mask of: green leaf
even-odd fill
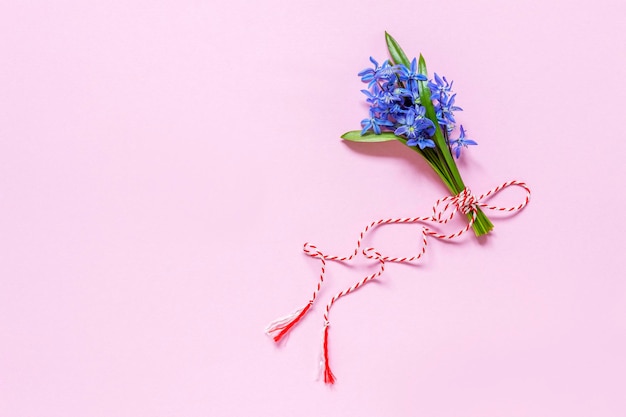
[[[384,132],[380,134],[376,134],[371,132],[366,133],[365,135],[361,135],[361,131],[355,130],[356,131],[345,132],[340,138],[350,141],[357,142],[364,142],[369,143],[382,142],[403,139],[389,132]]]
[[[389,33],[385,32],[385,36],[388,49],[391,58],[394,64],[402,64],[408,68],[410,68],[411,63],[402,49],[398,43]]]

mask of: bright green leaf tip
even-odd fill
[[[406,55],[396,40],[387,32],[385,32],[385,36],[388,49],[391,59],[394,64],[401,64],[407,67],[410,67],[410,62]]]

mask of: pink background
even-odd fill
[[[325,1],[3,1],[0,14],[0,416],[364,416],[626,416],[626,288],[624,258],[624,116],[626,61],[623,1]],[[382,280],[337,303],[332,313],[331,360],[338,382],[332,389],[315,380],[324,305],[332,295],[374,269],[371,261],[359,259],[353,268],[331,263],[321,300],[281,347],[262,334],[266,323],[304,304],[315,285],[319,264],[301,253],[302,242],[311,241],[330,253],[349,253],[362,226],[380,217],[424,215],[445,190],[419,158],[398,144],[348,145],[338,138],[346,130],[356,129],[366,112],[357,72],[368,65],[368,55],[385,58],[384,30],[390,31],[412,56],[422,51],[431,69],[454,79],[464,125],[479,144],[460,164],[467,183],[478,193],[510,179],[526,180],[534,191],[531,205],[517,217],[495,219],[496,231],[481,245],[470,235],[457,244],[433,243],[420,266],[389,265]],[[368,243],[397,255],[413,254],[420,229],[408,226],[382,228],[371,235]]]

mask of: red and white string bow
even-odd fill
[[[347,262],[354,258],[361,252],[366,257],[379,262],[379,267],[376,272],[362,279],[352,286],[334,295],[326,306],[324,313],[324,330],[320,365],[324,375],[324,382],[332,384],[336,381],[329,365],[328,350],[329,315],[331,307],[338,299],[355,291],[368,282],[380,276],[384,271],[386,262],[400,263],[417,261],[424,255],[428,241],[428,237],[444,240],[451,240],[459,237],[471,229],[476,218],[477,208],[502,212],[515,212],[524,208],[530,202],[530,189],[524,182],[510,181],[500,185],[477,197],[467,188],[455,196],[447,196],[434,203],[432,216],[406,218],[384,219],[378,220],[368,224],[360,234],[353,252],[347,256],[336,256],[325,254],[314,245],[305,242],[303,250],[307,255],[320,260],[321,264],[321,271],[317,285],[310,300],[301,308],[287,316],[276,320],[268,325],[266,329],[266,334],[273,338],[275,342],[279,342],[302,318],[311,308],[315,302],[324,281],[326,269],[326,261]],[[361,249],[362,242],[368,231],[381,224],[422,223],[422,244],[417,254],[410,257],[392,257],[384,255],[373,247]],[[494,196],[502,190],[511,186],[522,187],[526,193],[524,200],[518,205],[506,208],[488,205],[482,201]],[[457,211],[472,217],[463,228],[453,233],[444,234],[429,228],[428,224],[444,224],[452,220]]]

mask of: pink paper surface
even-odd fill
[[[624,264],[624,114],[626,63],[623,1],[305,1],[56,1],[2,2],[0,15],[0,417],[267,416],[428,416],[433,417],[626,416],[626,268]],[[384,30],[391,32],[411,56],[423,53],[431,70],[455,80],[460,120],[478,143],[459,163],[466,183],[478,194],[511,179],[526,181],[533,189],[532,203],[516,217],[494,217],[495,232],[481,243],[469,235],[452,245],[434,241],[418,266],[388,264],[386,275],[336,304],[331,315],[330,355],[337,384],[331,388],[315,380],[323,325],[323,307],[332,296],[374,270],[376,264],[360,257],[351,267],[330,262],[320,301],[279,347],[262,332],[268,322],[305,304],[315,286],[320,264],[300,251],[306,240],[333,254],[349,254],[361,229],[374,219],[425,215],[446,190],[419,157],[396,143],[363,145],[343,143],[338,136],[357,127],[366,113],[357,72],[369,65],[368,56],[385,59]],[[365,243],[399,256],[414,254],[419,242],[419,227],[395,226],[374,231]],[[499,202],[513,201],[523,194],[510,191]]]

